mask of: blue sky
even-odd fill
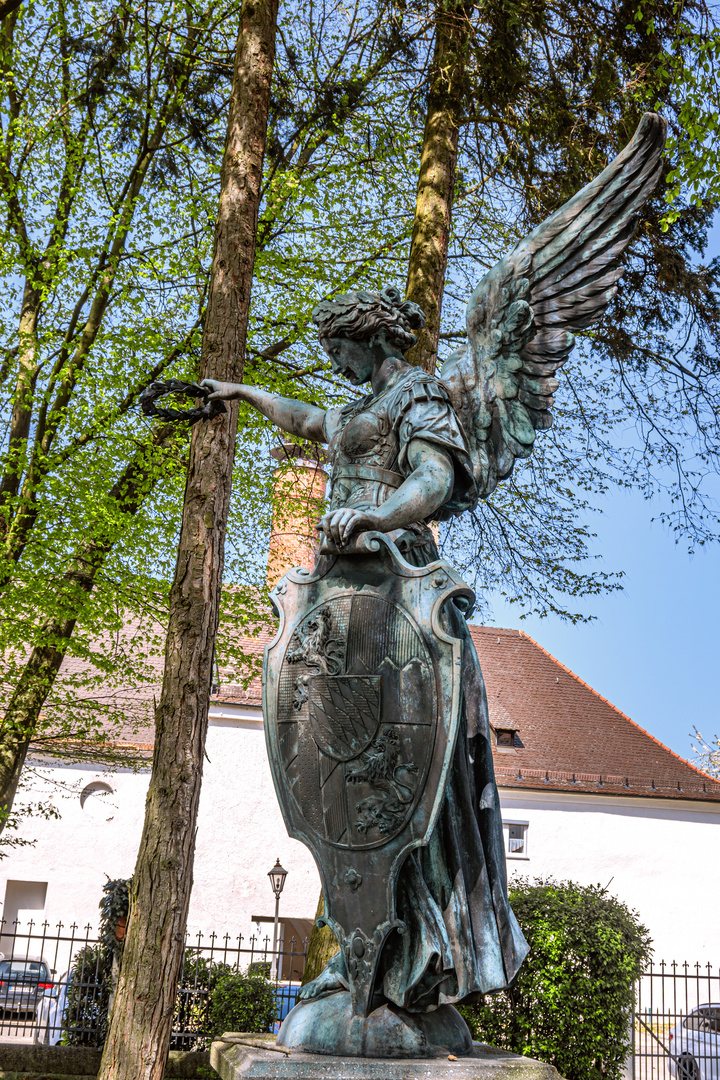
[[[624,570],[624,591],[584,601],[583,610],[597,617],[593,623],[572,626],[555,617],[519,619],[519,610],[496,598],[492,625],[521,629],[644,728],[683,757],[691,757],[690,733],[695,725],[707,738],[720,730],[717,683],[718,657],[718,601],[720,597],[720,547],[704,548],[691,557],[661,526],[651,523],[652,509],[639,495],[616,495],[606,501],[604,512],[594,520],[595,550],[602,554],[606,568]]]
[[[616,493],[606,500],[602,513],[591,520],[597,536],[593,551],[602,555],[607,570],[622,570],[625,574],[623,592],[585,600],[582,610],[597,617],[591,624],[572,626],[556,618],[519,618],[520,612],[498,597],[493,600],[493,625],[524,630],[543,647],[644,728],[680,755],[692,759],[690,733],[695,725],[707,739],[720,731],[720,707],[718,703],[718,619],[720,615],[720,545],[698,550],[692,557],[661,525],[650,522],[660,506],[646,503],[639,494]],[[713,231],[711,246],[703,261],[720,253],[720,221]]]

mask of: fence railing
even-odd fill
[[[636,985],[635,1009],[633,1020],[633,1040],[632,1073],[634,1080],[720,1080],[720,969],[708,963],[661,963],[648,969]]]
[[[114,980],[106,951],[89,927],[27,923],[23,926],[16,921],[10,926],[0,921],[0,1040],[100,1046]],[[634,1080],[720,1080],[720,967],[697,963],[662,963],[650,966],[636,984],[632,1031],[632,1054],[626,1070]],[[206,1048],[212,1038],[211,1005],[214,986],[223,975],[256,973],[269,982],[279,1023],[294,1005],[306,960],[307,943],[290,940],[273,952],[269,937],[196,933],[187,935],[183,973],[177,996],[171,1046],[176,1049]]]
[[[101,1046],[114,983],[112,957],[89,927],[56,925],[14,922],[9,926],[0,919],[0,1041],[13,1041]],[[214,987],[220,978],[227,975],[254,974],[263,976],[269,984],[278,1023],[295,1003],[307,952],[307,942],[285,941],[273,952],[269,937],[194,933],[187,935],[183,971],[177,995],[171,1045],[173,1049],[206,1048],[212,1036],[211,1004]]]

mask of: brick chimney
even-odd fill
[[[324,467],[327,457],[324,449],[317,445],[286,442],[270,451],[278,463],[275,473],[273,497],[274,509],[268,556],[267,583],[271,587],[291,568],[299,566],[311,569],[314,565],[318,544],[318,536],[314,526],[322,513],[328,477]]]

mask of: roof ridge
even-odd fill
[[[601,700],[620,716],[627,721],[661,748],[705,780],[709,780],[713,784],[720,786],[720,781],[699,769],[664,744],[592,687],[573,671],[565,665],[524,631],[519,629],[518,634],[525,638],[579,683],[592,693],[595,697]]]

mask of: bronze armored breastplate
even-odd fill
[[[403,481],[403,476],[394,470],[399,450],[396,432],[392,428],[385,401],[366,398],[348,410],[350,415],[331,443],[330,451],[333,462],[331,509],[347,506],[371,509],[383,503]]]

